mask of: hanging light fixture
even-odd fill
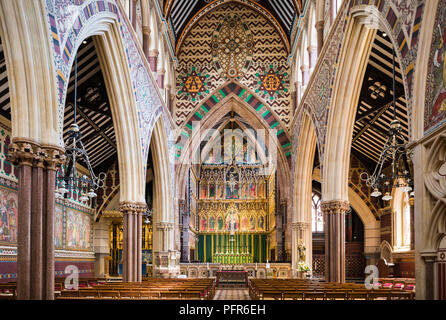
[[[56,199],[67,198],[70,191],[72,191],[80,195],[79,201],[86,202],[97,197],[96,190],[101,187],[103,187],[106,175],[103,171],[96,176],[91,165],[86,151],[81,139],[82,135],[77,124],[77,55],[75,58],[75,70],[74,103],[73,109],[74,111],[74,117],[73,121],[68,132],[68,137],[65,142],[65,148],[66,162],[63,168],[63,174],[58,170],[56,177],[56,189],[55,193]],[[89,172],[89,176],[84,175],[80,176],[76,171],[76,163],[80,160],[84,162]]]
[[[384,192],[383,200],[388,201],[392,199],[391,192],[392,188],[401,188],[401,191],[406,192],[410,192],[410,196],[414,197],[413,188],[413,182],[407,160],[407,153],[406,142],[402,133],[402,130],[400,122],[396,117],[396,103],[395,80],[395,52],[393,49],[393,119],[390,125],[389,132],[389,136],[380,155],[376,168],[371,176],[366,172],[361,173],[361,179],[366,182],[367,185],[373,188],[372,197],[380,197]],[[390,172],[386,174],[382,172],[384,165],[389,158],[391,162],[390,167]]]

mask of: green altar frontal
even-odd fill
[[[202,262],[229,264],[235,264],[256,263],[266,262],[269,257],[267,256],[269,251],[266,233],[236,233],[231,235],[230,233],[202,233],[198,235],[198,247],[197,245],[198,260]]]

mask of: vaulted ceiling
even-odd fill
[[[194,16],[198,12],[209,3],[213,1],[210,0],[163,0],[164,16],[172,26],[176,39],[178,39],[187,24]],[[302,13],[304,9],[306,0],[255,0],[249,0],[258,4],[267,10],[271,14],[273,18],[277,20],[283,29],[289,39],[293,28],[293,24]]]

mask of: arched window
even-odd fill
[[[320,233],[324,232],[324,217],[323,213],[321,209],[321,198],[319,194],[314,192],[312,194],[312,232],[316,233]]]
[[[410,222],[410,208],[409,197],[407,192],[403,192],[398,188],[395,193],[393,205],[394,223],[393,227],[394,237],[394,251],[406,251],[410,250],[410,241],[411,237]]]

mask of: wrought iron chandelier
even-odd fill
[[[75,58],[75,70],[74,103],[73,109],[74,111],[74,119],[68,132],[68,137],[65,142],[65,148],[66,162],[63,167],[63,175],[59,170],[56,175],[56,199],[68,198],[69,192],[71,191],[80,195],[79,201],[86,202],[97,197],[96,190],[104,186],[104,182],[106,175],[103,171],[96,176],[91,165],[86,151],[81,139],[82,135],[77,124],[77,55]],[[76,172],[76,164],[79,160],[84,162],[89,172],[89,178],[85,175],[81,175]],[[94,201],[92,205],[94,208]]]
[[[395,52],[393,49],[393,119],[390,125],[389,132],[389,136],[380,155],[376,168],[371,176],[366,172],[361,173],[361,179],[369,186],[373,188],[372,197],[380,197],[384,192],[383,200],[388,201],[392,199],[391,192],[392,188],[400,188],[404,192],[410,192],[410,196],[414,197],[413,188],[413,182],[408,161],[408,155],[405,138],[402,133],[401,123],[396,117],[396,104],[395,81]],[[391,162],[389,168],[391,172],[383,173],[384,165],[389,158]]]

